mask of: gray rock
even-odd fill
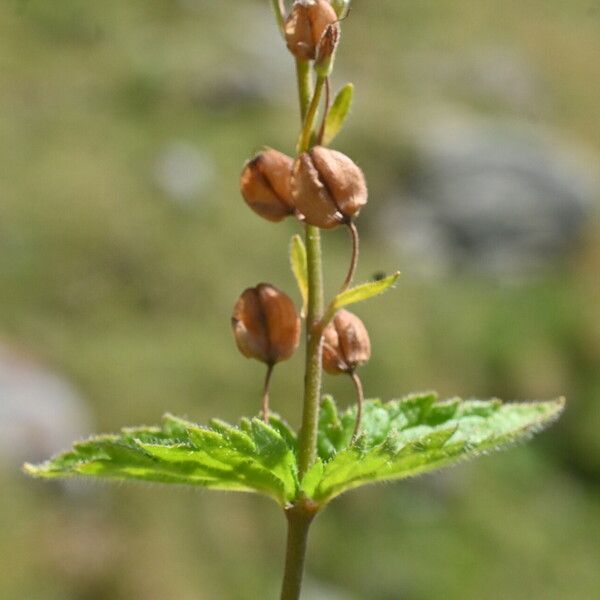
[[[91,430],[91,416],[83,399],[66,379],[28,357],[0,344],[0,465],[4,463],[10,467],[18,468],[24,461],[39,462],[60,451],[69,448],[73,441],[88,436]]]
[[[211,191],[215,176],[215,165],[210,156],[195,145],[185,141],[177,140],[166,145],[160,152],[156,161],[154,177],[157,186],[169,199],[182,206],[191,207],[200,202]]]
[[[486,123],[449,120],[437,124],[418,136],[416,170],[403,193],[398,195],[383,212],[381,222],[388,235],[401,250],[416,259],[422,270],[428,272],[464,268],[501,276],[526,274],[551,265],[557,258],[566,254],[581,240],[584,227],[593,217],[596,200],[600,192],[596,175],[598,160],[546,131],[512,123],[490,122]]]

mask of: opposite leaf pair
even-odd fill
[[[161,427],[125,429],[119,434],[97,437],[75,444],[73,449],[39,466],[26,465],[25,470],[35,477],[56,478],[79,476],[121,480],[137,480],[196,486],[222,490],[262,493],[285,507],[302,495],[314,501],[319,509],[345,491],[374,482],[402,479],[434,470],[529,437],[557,419],[564,406],[564,400],[541,402],[506,404],[496,401],[466,401],[455,399],[439,402],[435,394],[414,394],[385,404],[374,400],[366,402],[362,435],[351,443],[357,412],[352,408],[340,414],[330,396],[323,399],[318,432],[318,457],[313,467],[299,481],[297,459],[296,434],[277,415],[272,415],[268,425],[257,419],[242,419],[239,428],[214,419],[207,428],[167,415]]]

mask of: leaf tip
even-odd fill
[[[30,463],[24,463],[21,468],[22,472],[27,475],[34,477],[40,476],[39,475],[40,468],[37,466]]]

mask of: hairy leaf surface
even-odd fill
[[[365,484],[411,477],[496,449],[532,435],[557,418],[564,407],[564,400],[504,404],[497,400],[486,401],[453,399],[438,403],[435,393],[413,395],[386,403],[370,400],[365,406],[361,435],[354,445],[350,446],[356,413],[355,407],[339,415],[331,397],[324,399],[320,419],[318,449],[319,457],[324,464],[320,481],[316,485],[311,480],[310,485],[313,499],[325,503],[345,491]]]
[[[299,483],[296,454],[297,440],[295,432],[278,415],[273,415],[268,425],[257,419],[242,419],[239,428],[214,418],[206,428],[168,414],[160,427],[125,428],[120,434],[99,436],[74,444],[73,449],[38,466],[26,465],[24,470],[36,477],[53,478],[81,476],[121,480],[137,480],[198,486],[220,490],[263,493],[283,506],[303,494],[324,505],[343,492],[370,483],[407,478],[443,467],[528,437],[556,419],[564,407],[564,400],[504,404],[497,400],[484,401],[452,399],[439,402],[435,393],[422,393],[385,403],[373,399],[365,403],[361,433],[355,443],[351,443],[356,417],[355,406],[340,414],[331,396],[324,397],[321,408],[318,435],[318,459]]]
[[[162,427],[123,429],[120,435],[100,436],[76,443],[71,451],[59,455],[39,466],[25,465],[25,470],[33,476],[49,478],[80,476],[91,476],[120,480],[130,479],[166,483],[175,483],[221,490],[264,493],[283,505],[297,494],[298,484],[293,432],[280,418],[274,417],[270,426],[257,419],[246,420],[242,429],[218,420],[211,421],[210,427],[204,427],[166,414]]]

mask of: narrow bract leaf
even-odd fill
[[[302,309],[302,317],[306,316],[308,300],[308,273],[306,248],[302,239],[299,235],[295,235],[291,238],[290,249],[290,258],[291,268],[296,280],[301,296],[303,304]]]
[[[348,83],[339,91],[330,109],[326,119],[323,140],[323,145],[328,146],[341,131],[350,111],[352,105],[354,93],[354,84]]]
[[[380,280],[359,285],[339,294],[334,300],[331,307],[334,312],[346,306],[366,300],[381,294],[388,290],[395,284],[401,274],[399,272]]]

